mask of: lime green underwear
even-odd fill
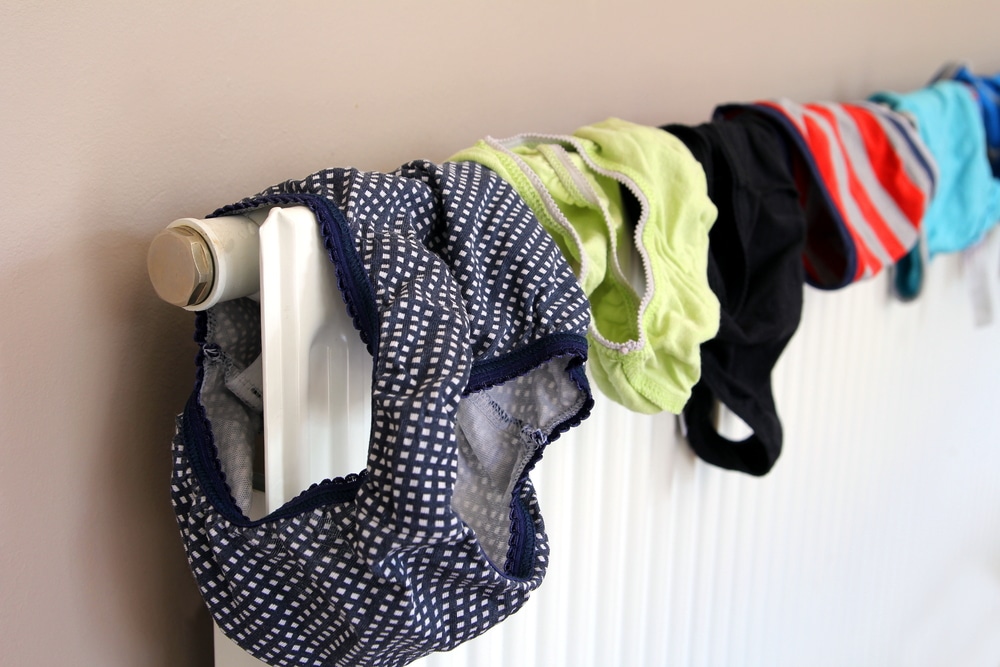
[[[708,235],[718,211],[708,196],[704,169],[681,141],[665,131],[613,118],[578,129],[572,136],[523,134],[502,141],[489,137],[449,159],[456,161],[471,161],[485,165],[513,185],[557,243],[591,302],[592,319],[589,331],[590,369],[599,388],[610,398],[639,413],[681,412],[700,376],[700,344],[716,335],[719,324],[719,302],[707,283]],[[628,197],[638,210],[627,215]]]

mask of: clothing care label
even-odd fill
[[[263,412],[263,373],[262,356],[258,356],[246,369],[236,373],[226,372],[226,387],[249,407],[258,412]]]
[[[973,319],[976,327],[985,327],[992,323],[994,318],[990,279],[993,274],[990,270],[990,258],[985,240],[962,251],[962,264],[963,272],[973,309]]]

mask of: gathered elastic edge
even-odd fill
[[[636,226],[635,234],[640,234],[649,215],[649,203],[645,195],[625,173],[605,169],[591,160],[578,138],[566,135],[531,134],[527,133],[500,140],[490,137],[486,139],[487,144],[499,151],[515,162],[539,193],[551,218],[562,227],[570,231],[582,257],[586,257],[579,235],[554,201],[536,173],[510,147],[523,145],[529,147],[540,144],[557,144],[570,146],[596,172],[627,187],[641,204],[642,212]],[[646,284],[643,296],[638,299],[633,287],[621,268],[618,255],[617,239],[609,224],[610,214],[605,204],[598,198],[597,203],[605,222],[610,249],[610,268],[619,284],[625,287],[623,294],[633,302],[630,306],[634,309],[637,338],[619,343],[610,341],[600,331],[595,320],[590,323],[590,336],[601,346],[627,354],[646,347],[647,341],[642,324],[646,308],[651,300],[654,286],[648,254],[644,247],[636,246],[643,268]],[[582,281],[586,276],[581,267],[581,275],[577,277]]]

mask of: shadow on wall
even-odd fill
[[[22,573],[14,573],[13,600],[21,599],[21,609],[10,619],[28,635],[54,623],[61,625],[60,638],[45,647],[28,638],[20,655],[33,655],[42,663],[62,655],[70,664],[82,658],[87,664],[207,667],[212,664],[211,624],[188,568],[170,503],[169,485],[174,417],[181,409],[194,380],[193,315],[159,301],[146,276],[145,257],[150,238],[124,232],[109,233],[95,226],[78,241],[52,245],[47,253],[3,270],[8,290],[4,303],[19,315],[22,355],[4,360],[9,377],[21,378],[21,386],[7,388],[14,406],[6,425],[15,432],[9,451],[15,476],[6,491],[18,506],[35,515],[13,519],[30,525],[14,526],[14,535],[33,535],[19,557]],[[19,639],[10,648],[18,656]]]
[[[117,259],[125,281],[105,266],[87,265],[93,272],[90,283],[97,293],[117,296],[102,303],[105,312],[96,315],[110,321],[118,334],[114,347],[118,363],[111,371],[99,427],[101,448],[95,455],[86,481],[91,490],[83,496],[94,521],[78,532],[79,552],[93,555],[89,561],[81,562],[80,581],[115,582],[114,586],[86,591],[93,605],[117,631],[150,652],[147,664],[212,665],[211,627],[206,610],[189,571],[170,502],[169,487],[174,416],[180,412],[194,381],[193,315],[162,302],[156,296],[146,276],[145,258],[150,238],[121,234],[115,236],[109,249],[106,236],[95,235],[89,239],[97,256],[108,255]]]

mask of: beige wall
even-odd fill
[[[909,3],[887,0],[713,0],[683,4],[642,0],[551,2],[359,2],[64,3],[11,0],[0,5],[0,304],[0,567],[0,666],[77,665],[111,667],[210,665],[210,626],[189,575],[170,509],[167,483],[172,422],[192,382],[191,317],[156,300],[145,276],[145,249],[152,236],[173,218],[202,214],[269,184],[331,165],[387,170],[410,158],[441,159],[487,133],[500,136],[521,131],[565,131],[612,114],[649,124],[701,121],[718,102],[782,95],[801,100],[859,98],[879,88],[909,89],[922,84],[946,59],[968,58],[982,71],[1000,70],[996,36],[1000,7],[994,0]]]

